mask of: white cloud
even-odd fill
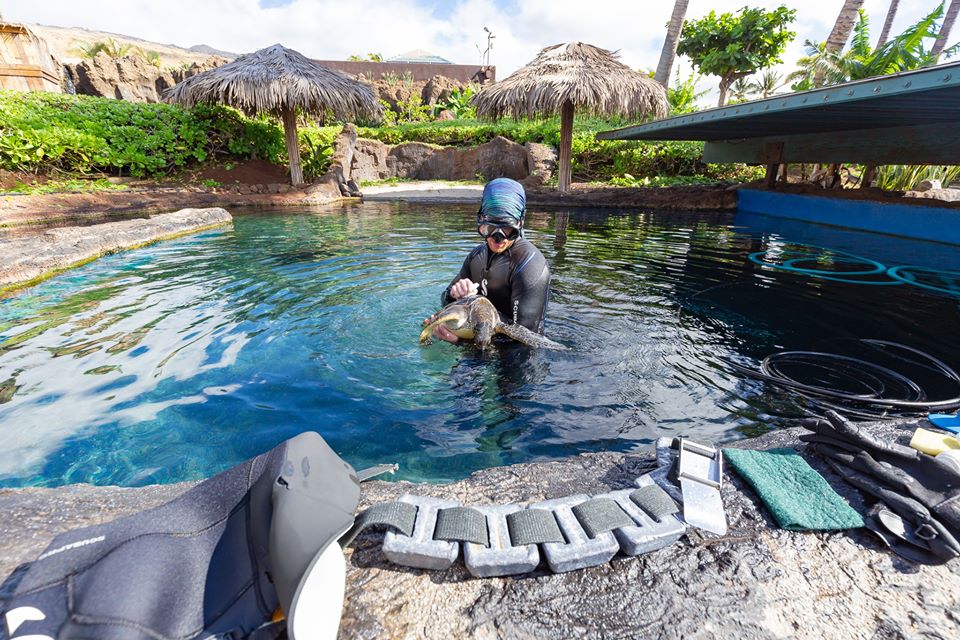
[[[5,0],[2,14],[9,20],[108,31],[186,47],[200,43],[241,54],[278,42],[317,59],[342,59],[352,54],[381,53],[388,57],[415,48],[424,48],[455,62],[468,64],[480,61],[477,46],[485,47],[484,25],[496,34],[491,58],[500,79],[530,61],[543,46],[577,39],[620,52],[622,61],[634,68],[656,68],[673,1],[595,0],[586,4],[569,0],[524,0],[504,10],[502,0],[460,0],[445,19],[436,18],[430,8],[414,0],[295,0],[281,8],[262,8],[257,0],[167,0],[161,3],[154,0]],[[687,17],[700,17],[711,9],[734,12],[746,4],[771,8],[784,4],[797,7],[796,38],[785,54],[783,71],[789,71],[803,52],[803,39],[825,40],[843,0],[807,0],[803,3],[748,0],[692,0]],[[938,4],[933,0],[901,4],[893,32],[898,33]],[[865,4],[876,38],[885,17],[889,0],[868,0]],[[688,73],[689,65],[681,64],[681,73]]]

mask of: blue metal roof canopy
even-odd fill
[[[888,164],[960,164],[960,63],[950,63],[913,71],[717,108],[629,127],[597,133],[597,138],[609,140],[705,140],[704,160],[708,162],[742,162],[758,164],[793,162]]]

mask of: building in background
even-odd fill
[[[409,77],[414,81],[425,82],[438,74],[457,82],[484,84],[495,81],[495,66],[455,64],[445,58],[422,49],[415,49],[390,58],[384,62],[366,61],[317,60],[318,64],[356,76],[362,75],[371,80],[376,81],[386,76]]]
[[[23,24],[0,21],[0,89],[27,91],[38,91],[61,92],[61,65],[51,56],[46,41],[36,35]]]

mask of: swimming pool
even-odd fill
[[[729,363],[751,366],[771,353],[788,349],[840,350],[860,338],[898,341],[958,366],[960,349],[956,330],[960,300],[960,257],[956,247],[772,219],[757,215],[590,211],[530,211],[527,236],[544,252],[554,271],[546,334],[570,347],[568,352],[533,351],[508,344],[485,354],[469,346],[417,344],[420,321],[439,307],[439,293],[480,238],[473,232],[474,206],[371,203],[329,206],[314,212],[239,213],[233,226],[103,258],[0,301],[0,486],[48,486],[77,482],[133,486],[205,478],[302,431],[317,430],[354,467],[397,461],[402,479],[440,481],[463,477],[476,469],[600,450],[630,451],[650,445],[658,436],[684,434],[712,442],[730,441],[781,426],[802,413],[804,404],[790,394],[738,373]]]

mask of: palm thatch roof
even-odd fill
[[[618,114],[628,117],[652,115],[658,118],[667,116],[668,105],[663,87],[653,79],[640,74],[618,61],[616,53],[586,43],[575,42],[544,47],[534,60],[505,79],[482,90],[473,100],[479,116],[494,119],[510,115],[515,118],[539,118],[559,113],[563,104],[570,101],[577,112],[604,115]]]
[[[278,44],[241,56],[229,63],[189,78],[177,84],[168,92],[166,99],[189,107],[199,104],[221,103],[235,107],[250,115],[261,113],[281,114],[287,108],[298,109],[317,116],[330,109],[338,119],[349,120],[359,117],[379,120],[382,114],[377,98],[370,87],[346,75],[318,64],[298,52]]]

